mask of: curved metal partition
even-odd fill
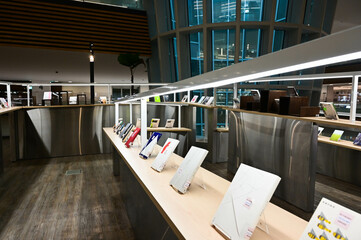
[[[25,159],[55,157],[89,154],[106,153],[111,153],[111,147],[109,141],[103,141],[104,135],[102,128],[112,126],[114,115],[114,106],[67,107],[24,109],[26,110],[19,112],[18,123],[18,159]]]
[[[239,113],[231,111],[229,115],[229,141],[228,164],[228,171],[235,173],[241,163],[245,164],[276,174],[281,177],[281,181],[275,193],[276,196],[306,211],[312,211],[314,202],[315,171],[317,152],[317,128],[310,122],[294,120],[285,118],[246,113]]]

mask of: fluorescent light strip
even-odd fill
[[[281,74],[305,69],[328,65],[352,60],[359,59],[361,58],[361,51],[358,52],[346,54],[339,56],[332,57],[328,58],[295,65],[266,71],[253,74],[246,75],[244,76],[227,79],[221,81],[198,85],[190,87],[187,87],[180,89],[157,94],[154,94],[136,97],[132,99],[120,100],[120,102],[125,102],[138,100],[142,98],[147,98],[157,96],[189,91],[200,89],[215,88],[226,85],[254,80],[260,78],[269,77],[269,76]]]

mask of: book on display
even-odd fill
[[[320,104],[326,118],[329,119],[339,120],[339,118],[336,110],[333,104],[333,102],[320,102]]]
[[[198,102],[198,104],[202,104],[203,100],[204,102],[205,96],[202,96]]]
[[[181,101],[184,102],[186,102],[188,98],[188,95],[184,95]]]
[[[123,122],[121,125],[120,124],[116,130],[116,134],[119,135],[121,131],[122,131],[125,126],[125,125]]]
[[[176,148],[179,143],[179,140],[168,138],[161,150],[153,162],[151,166],[153,169],[159,172],[161,172],[164,168],[169,158]]]
[[[4,108],[8,108],[9,106],[5,98],[0,98],[1,107]]]
[[[241,164],[233,180],[217,210],[212,221],[213,226],[226,237],[230,239],[246,240],[250,239],[256,227],[260,217],[263,211],[270,200],[281,179],[279,176],[249,166],[244,164]]]
[[[141,118],[137,118],[136,127],[136,128],[140,128],[141,126]]]
[[[209,97],[208,101],[204,104],[208,105],[211,105],[213,103],[214,97]]]
[[[311,239],[328,240],[338,239],[345,240],[356,240],[361,239],[361,216],[360,214],[338,204],[323,197],[311,218],[300,239],[301,240],[313,240]]]
[[[154,117],[151,121],[150,128],[158,128],[160,120],[161,119],[155,118]]]
[[[195,103],[197,101],[198,97],[196,94],[195,97],[194,95],[191,101],[191,103]]]
[[[123,119],[121,118],[119,118],[117,123],[113,126],[113,132],[116,132],[120,125],[121,126],[123,122]]]
[[[136,128],[135,127],[132,123],[131,126],[126,130],[128,131],[125,131],[122,137],[122,142],[123,142],[125,143],[130,135],[131,135],[132,131]]]
[[[160,96],[154,96],[154,101],[157,102],[161,102],[161,100]]]
[[[355,145],[361,146],[361,133],[358,133],[358,134],[353,143]]]
[[[51,100],[52,98],[52,92],[44,92],[43,95],[43,100]]]
[[[132,124],[131,123],[127,123],[122,129],[119,134],[119,137],[122,138],[125,133],[129,130],[130,127],[131,129]]]
[[[142,149],[140,153],[139,154],[140,157],[144,159],[148,159],[153,151],[154,147],[159,140],[162,135],[161,133],[155,132],[154,132],[149,139],[146,144]]]
[[[201,104],[205,104],[209,101],[210,97],[208,96],[206,96],[203,100]]]
[[[141,129],[139,128],[135,128],[135,129],[132,134],[131,134],[129,138],[125,144],[125,145],[128,149],[130,146],[131,144],[132,146],[135,139],[138,135],[139,134]]]
[[[322,127],[318,127],[318,135],[319,135],[323,132],[324,128]]]
[[[335,130],[332,135],[331,134],[330,140],[335,141],[339,141],[341,138],[344,132],[345,131],[339,130]]]
[[[166,123],[165,128],[173,128],[175,120],[176,119],[167,119]]]
[[[198,170],[208,153],[208,151],[204,149],[192,146],[191,149],[190,149],[173,177],[170,182],[170,185],[179,192],[184,194],[186,192],[190,185],[194,176]]]

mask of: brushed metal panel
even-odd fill
[[[317,173],[319,173],[342,180],[356,185],[361,186],[361,152],[354,150],[323,143],[318,143],[317,162]]]
[[[281,177],[281,181],[275,193],[275,195],[296,206],[306,211],[313,211],[315,176],[315,171],[317,143],[317,131],[315,131],[312,123],[304,121],[297,121],[279,117],[265,116],[254,114],[229,112],[229,139],[228,170],[234,174],[241,163],[243,163],[276,174]]]

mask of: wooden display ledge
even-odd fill
[[[229,128],[218,128],[217,127],[216,132],[229,132]]]
[[[181,239],[224,239],[211,225],[211,221],[223,198],[230,184],[230,182],[202,168],[200,168],[187,193],[183,195],[175,191],[169,184],[170,180],[176,172],[175,166],[179,166],[183,158],[175,154],[172,155],[163,172],[159,173],[151,169],[151,164],[161,147],[157,145],[153,155],[150,159],[146,160],[139,158],[140,146],[135,145],[129,149],[125,147],[120,138],[113,132],[112,128],[103,128],[104,131],[133,174],[174,232]],[[270,203],[266,207],[264,214],[267,220],[270,236],[256,227],[252,240],[286,239],[290,240],[295,239],[299,239],[307,225],[307,222],[288,212]],[[200,177],[206,181],[206,190],[202,189],[198,184],[200,183]]]
[[[199,107],[209,109],[217,108],[217,106],[209,105],[201,104],[197,103],[185,102],[176,102],[179,103],[184,103],[190,106]]]
[[[148,127],[147,130],[149,132],[189,132],[193,131],[191,129],[182,127],[178,128],[179,127],[167,128],[163,127],[153,128]]]
[[[86,107],[103,106],[114,106],[114,104],[86,104],[80,105],[74,104],[71,104],[67,105],[60,105],[44,106],[23,106],[22,108],[26,109],[43,108],[67,108],[82,107]]]
[[[231,111],[238,112],[254,114],[262,115],[266,116],[277,117],[295,120],[313,122],[318,124],[319,125],[328,125],[340,127],[354,128],[361,129],[361,121],[358,121],[352,122],[349,120],[342,119],[336,120],[327,119],[324,117],[300,117],[288,115],[282,115],[273,113],[269,113],[256,111],[252,111],[240,109],[236,109],[225,107],[223,107],[223,109]]]
[[[9,113],[10,112],[16,111],[22,109],[22,107],[11,107],[9,108],[4,108],[0,109],[0,115]]]
[[[354,145],[352,141],[343,140],[335,141],[330,140],[330,138],[325,136],[318,136],[318,142],[324,143],[326,144],[330,144],[336,146],[350,149],[354,150],[361,151],[361,146],[355,145]]]

